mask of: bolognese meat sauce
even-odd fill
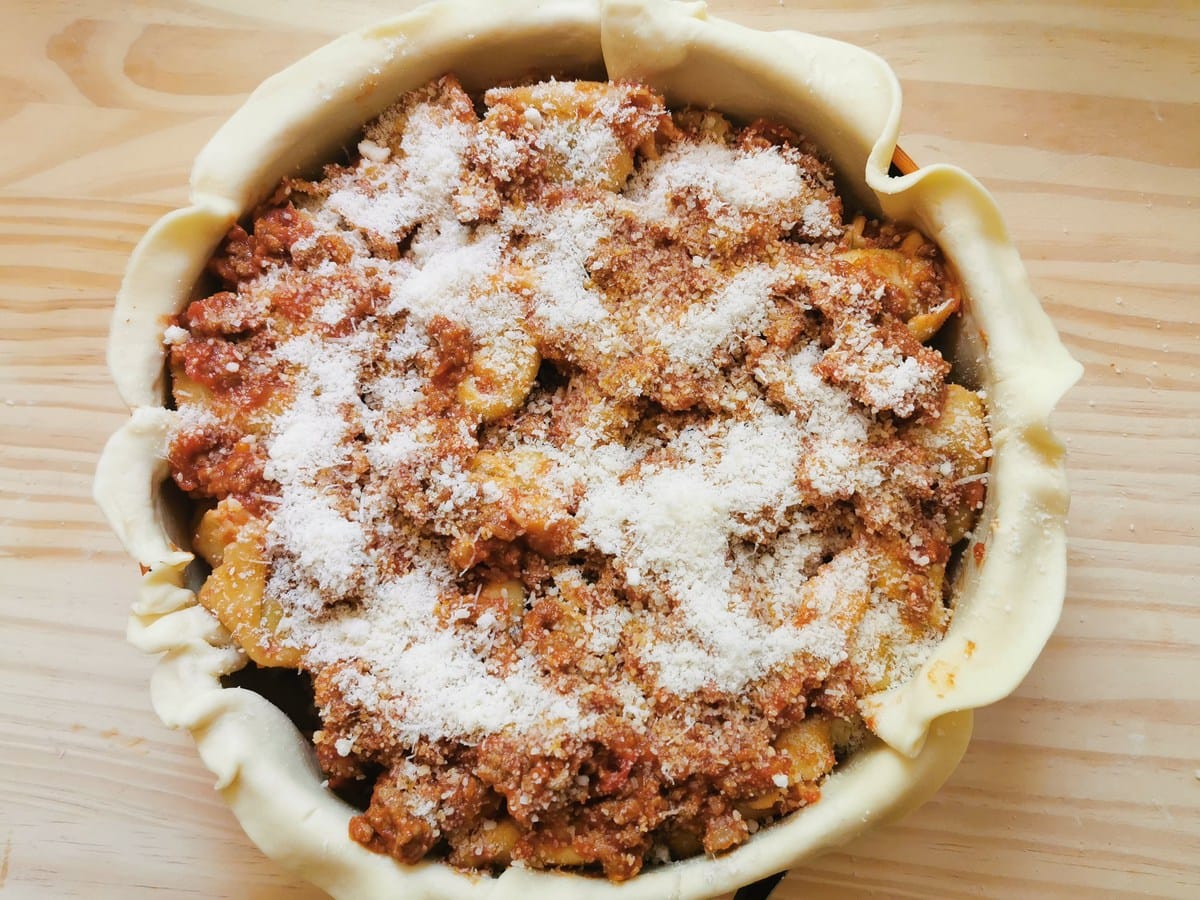
[[[409,94],[368,126],[353,158],[314,181],[290,180],[228,236],[209,266],[220,288],[188,305],[166,328],[178,412],[168,456],[178,486],[208,505],[196,540],[223,579],[214,611],[261,665],[297,665],[312,675],[321,723],[313,742],[332,787],[365,782],[372,798],[348,826],[354,840],[410,864],[433,854],[463,868],[585,867],[622,881],[654,863],[734,848],[771,822],[819,800],[821,781],[866,733],[859,702],[910,677],[945,631],[951,614],[945,566],[981,501],[989,444],[980,397],[947,381],[949,366],[926,342],[961,304],[960,288],[936,247],[908,228],[846,216],[829,168],[806,140],[776,122],[737,125],[714,111],[671,110],[644,85],[554,81],[488,90],[479,108],[450,75]],[[235,544],[257,574],[240,582],[226,560]]]

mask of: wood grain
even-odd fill
[[[1088,374],[1062,406],[1056,422],[1069,447],[1073,488],[1069,598],[1062,622],[1031,675],[1013,697],[979,713],[976,738],[959,770],[936,799],[905,820],[789,875],[774,894],[782,900],[848,896],[921,897],[1200,896],[1200,301],[1200,8],[1195,4],[1050,3],[811,3],[722,0],[712,10],[755,27],[811,29],[867,46],[893,63],[907,91],[902,144],[921,163],[953,161],[975,173],[995,193],[1046,307]],[[0,627],[0,895],[13,898],[193,896],[268,899],[319,896],[258,853],[217,798],[187,736],[165,730],[150,711],[147,684],[151,662],[123,642],[124,620],[137,576],[89,498],[92,471],[101,443],[125,416],[104,368],[104,344],[113,295],[132,245],[155,218],[184,201],[189,163],[208,136],[262,78],[333,36],[408,3],[179,0],[8,1],[0,9]]]

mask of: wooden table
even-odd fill
[[[1034,671],[1014,696],[978,714],[976,737],[961,767],[937,798],[906,820],[788,876],[776,897],[1109,896],[1117,893],[1200,897],[1200,146],[1200,6],[1180,3],[1134,12],[1087,3],[855,3],[720,2],[714,11],[753,26],[810,29],[865,45],[892,61],[907,90],[902,146],[920,162],[957,161],[981,178],[998,198],[1046,307],[1088,374],[1062,405],[1056,424],[1069,445],[1073,490],[1069,596],[1062,622]],[[92,471],[102,441],[125,417],[105,370],[104,344],[113,295],[132,245],[155,218],[184,202],[189,162],[211,133],[259,80],[340,32],[406,3],[179,0],[6,1],[0,9],[0,534],[0,895],[6,898],[195,896],[266,899],[318,896],[254,849],[219,800],[186,735],[168,732],[150,711],[147,683],[152,662],[123,642],[123,626],[137,576],[89,497]]]

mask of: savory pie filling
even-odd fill
[[[643,85],[553,81],[487,91],[480,108],[450,76],[407,95],[368,127],[349,164],[329,166],[319,182],[289,180],[228,237],[208,267],[221,288],[191,303],[166,329],[177,414],[169,451],[174,480],[201,504],[194,549],[214,567],[199,596],[256,664],[309,672],[322,722],[313,742],[331,787],[371,786],[369,806],[349,824],[354,840],[410,863],[434,853],[463,868],[584,866],[627,880],[644,865],[738,846],[761,826],[819,799],[821,779],[869,733],[859,700],[907,680],[944,633],[951,614],[947,563],[982,502],[989,443],[980,396],[946,380],[950,366],[927,342],[960,306],[960,288],[936,248],[916,232],[855,217],[847,226],[831,172],[807,141],[776,123],[735,125],[716,112],[670,109]]]

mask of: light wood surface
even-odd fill
[[[996,195],[1047,309],[1088,374],[1062,405],[1056,426],[1069,445],[1073,489],[1069,596],[1062,622],[1032,674],[1014,696],[978,714],[976,736],[961,767],[935,800],[904,820],[788,876],[776,897],[1093,897],[1125,894],[1200,897],[1200,128],[1200,5],[1070,3],[814,3],[714,0],[712,10],[755,27],[810,29],[867,46],[892,62],[907,91],[902,145],[918,162],[954,161],[976,174]],[[405,7],[406,3],[173,0],[3,1],[0,11],[0,619],[0,898],[114,897],[311,898],[319,896],[255,850],[217,798],[187,736],[166,730],[149,710],[148,679],[152,662],[123,642],[123,626],[137,576],[89,497],[98,448],[125,416],[105,370],[104,345],[112,299],[133,244],[156,217],[184,202],[189,163],[210,134],[260,80],[335,34]]]

